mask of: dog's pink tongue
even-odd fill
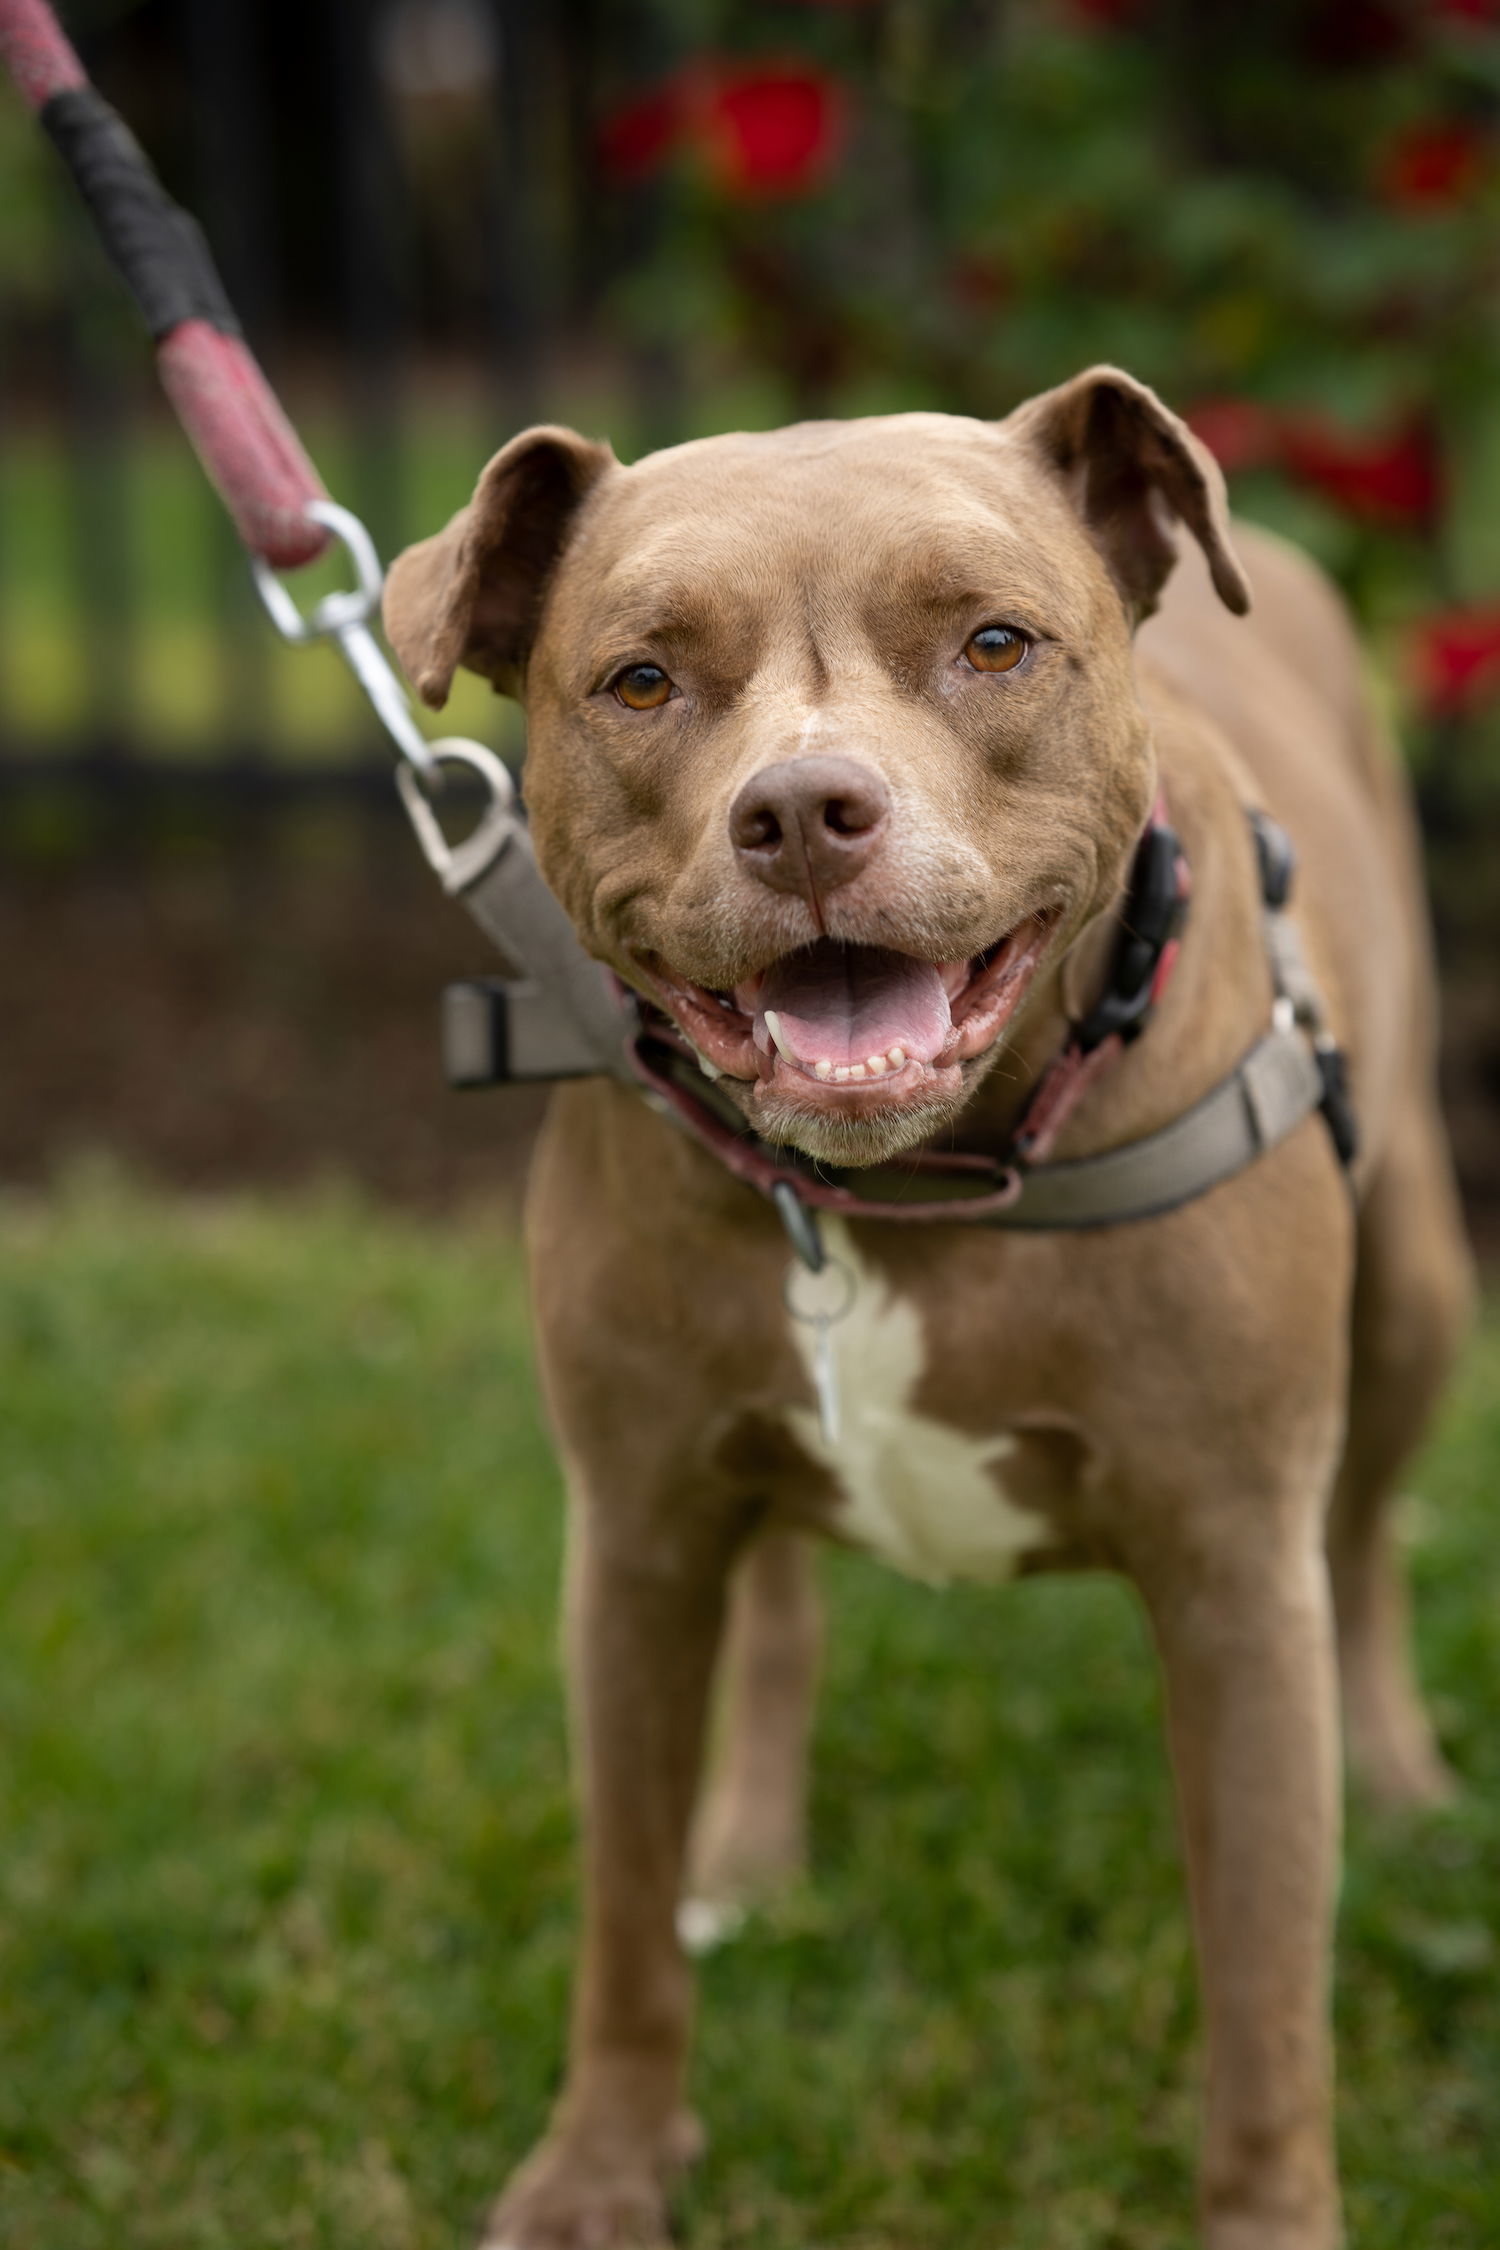
[[[937,966],[891,950],[822,942],[784,958],[766,972],[755,998],[755,1039],[764,1052],[770,1038],[764,1019],[768,1011],[776,1016],[780,1043],[805,1067],[852,1065],[899,1047],[906,1058],[930,1063],[950,1037],[951,1016],[946,989]]]

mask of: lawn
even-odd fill
[[[573,1917],[572,1828],[554,1651],[560,1491],[534,1400],[518,1256],[500,1221],[444,1229],[394,1218],[342,1197],[192,1206],[90,1178],[43,1204],[0,1205],[0,1503],[5,1521],[0,1938],[0,2236],[8,2250],[460,2250],[478,2210],[541,2124],[557,2077]],[[1153,2250],[1190,2243],[1195,2006],[1152,1671],[1137,1616],[1120,1588],[1076,1580],[940,1596],[830,1556],[831,1648],[814,1817],[816,1877],[808,1892],[707,1963],[695,2091],[714,2141],[683,2210],[692,2249]],[[1490,1329],[1418,1478],[1413,1523],[1424,1667],[1468,1794],[1461,1811],[1401,1830],[1353,1820],[1340,1951],[1341,2132],[1357,2250],[1480,2250],[1499,2241],[1500,1554],[1491,1497],[1500,1483],[1500,1333]]]

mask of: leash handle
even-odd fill
[[[0,0],[0,58],[62,159],[90,212],[101,242],[155,339],[162,385],[248,550],[281,569],[313,560],[328,544],[328,530],[307,512],[327,493],[242,337],[205,240],[195,221],[171,200],[126,124],[94,88],[46,0]]]
[[[158,373],[180,422],[251,555],[274,567],[291,570],[317,558],[329,544],[328,533],[309,512],[328,495],[246,343],[198,319],[183,322],[164,339],[158,350]]]
[[[4,0],[0,7],[0,53],[27,107],[38,113],[55,94],[87,87],[88,79],[81,62],[45,0]]]

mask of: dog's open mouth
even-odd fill
[[[1028,917],[980,955],[956,962],[934,963],[888,948],[823,939],[786,955],[729,991],[714,992],[678,976],[657,958],[649,966],[664,1002],[686,1036],[714,1071],[809,1107],[849,1113],[957,1091],[963,1064],[987,1053],[1014,1012],[1043,952],[1052,915],[1043,911]]]

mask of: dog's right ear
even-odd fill
[[[1145,385],[1116,367],[1097,366],[1020,407],[1001,427],[1031,449],[1063,483],[1112,576],[1134,623],[1151,615],[1176,558],[1172,521],[1180,520],[1202,547],[1215,589],[1229,610],[1240,616],[1250,608],[1250,587],[1233,547],[1224,481],[1217,463],[1188,427]]]
[[[579,505],[600,478],[617,464],[611,448],[562,427],[542,426],[520,433],[489,461],[470,500],[441,532],[405,550],[392,565],[386,581],[382,615],[387,637],[424,703],[439,709],[447,700],[454,672],[461,665],[487,678],[503,692],[514,694],[534,637],[547,588]]]

